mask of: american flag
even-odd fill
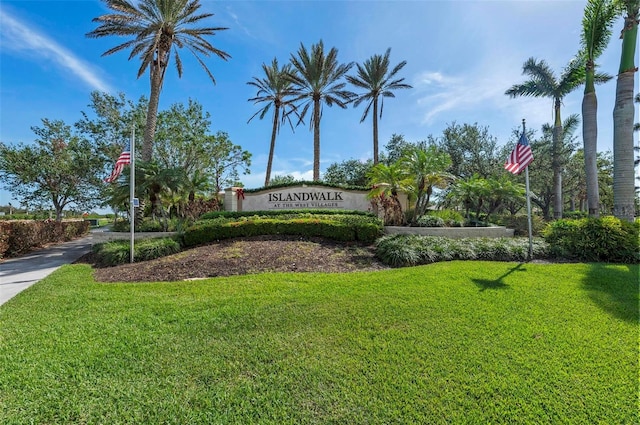
[[[130,148],[128,143],[127,145],[116,161],[115,167],[110,176],[103,180],[108,183],[110,183],[115,181],[122,172],[124,166],[130,164],[131,162]]]
[[[526,136],[523,132],[516,146],[509,156],[504,166],[505,169],[514,174],[520,174],[533,160],[532,151]]]

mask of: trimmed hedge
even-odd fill
[[[86,234],[89,230],[89,223],[82,220],[67,220],[63,221],[45,220],[12,220],[10,221],[0,221],[0,258],[16,256],[27,253],[40,246],[51,243],[65,242]]]
[[[221,218],[235,219],[245,217],[260,217],[264,218],[268,217],[289,218],[301,218],[319,215],[329,216],[340,215],[350,215],[376,217],[376,216],[368,212],[356,210],[319,209],[297,209],[295,210],[275,210],[253,211],[242,211],[238,212],[230,211],[214,211],[203,214],[199,219],[203,220]]]
[[[556,256],[589,262],[640,263],[640,257],[639,246],[640,222],[632,223],[610,216],[600,218],[562,219],[550,223],[543,232],[543,236],[550,246],[552,253]]]
[[[184,245],[191,246],[204,244],[223,239],[263,235],[285,235],[318,236],[341,241],[360,241],[370,243],[374,242],[382,233],[382,224],[379,219],[372,216],[352,215],[341,215],[327,216],[318,215],[312,218],[287,218],[286,216],[278,218],[246,217],[235,220],[221,218],[206,220],[200,220],[185,230],[182,236]]]

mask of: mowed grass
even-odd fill
[[[638,423],[638,266],[597,264],[526,264],[491,262],[451,262],[371,273],[337,274],[268,274],[177,283],[104,284],[93,282],[89,265],[66,266],[0,307],[0,423],[5,424],[125,424],[316,424],[627,424]]]

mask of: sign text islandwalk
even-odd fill
[[[272,209],[288,209],[311,208],[341,208],[343,203],[343,192],[339,191],[327,191],[325,192],[294,192],[268,193],[268,201]]]

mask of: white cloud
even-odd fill
[[[2,22],[2,31],[0,35],[2,42],[3,50],[9,50],[17,54],[35,53],[38,62],[42,61],[48,63],[52,62],[69,71],[78,77],[93,89],[104,92],[113,92],[108,84],[101,80],[99,76],[95,73],[91,66],[81,60],[75,55],[45,35],[37,32],[7,13],[5,10],[0,10],[0,19]]]

